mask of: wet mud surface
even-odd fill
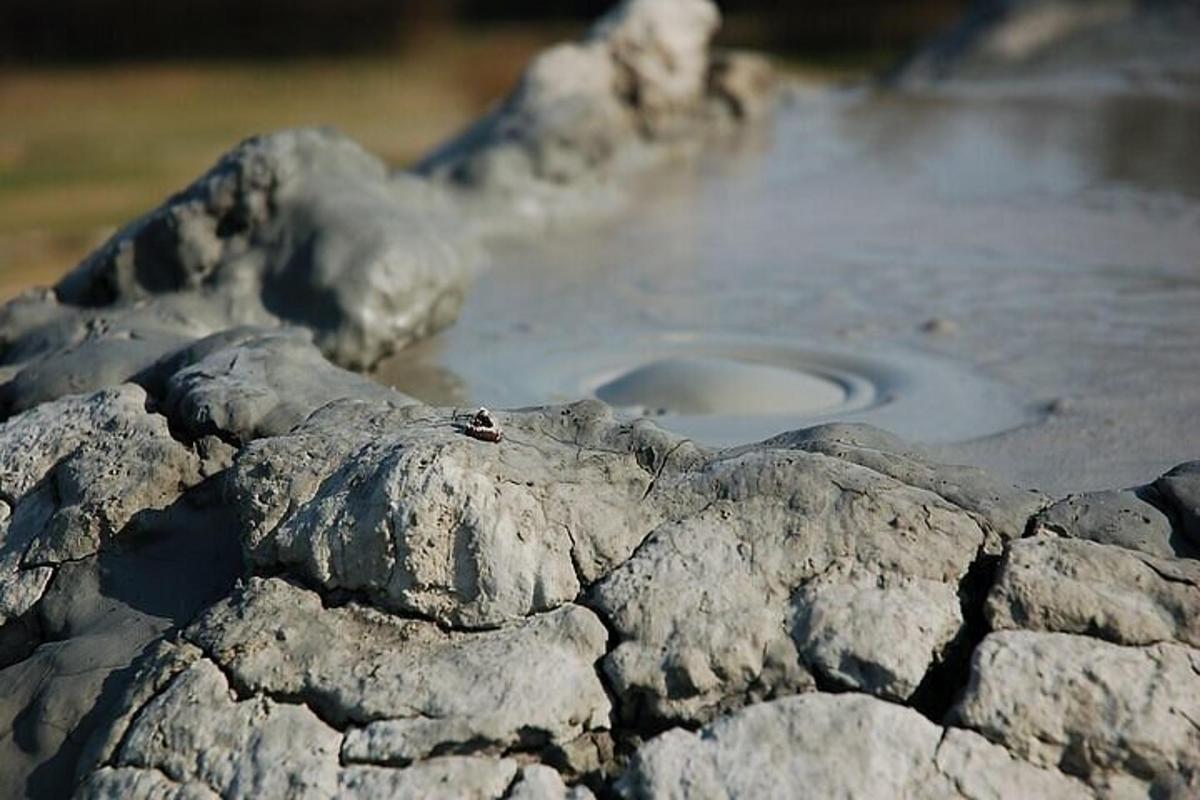
[[[1030,82],[981,88],[970,97],[959,90],[814,92],[795,96],[768,133],[711,152],[695,170],[647,181],[631,211],[583,232],[549,233],[529,243],[504,246],[468,297],[458,323],[436,339],[381,366],[378,378],[422,399],[455,404],[524,405],[596,394],[633,413],[653,413],[662,425],[717,445],[745,441],[809,423],[840,419],[871,422],[941,450],[943,457],[984,466],[1020,482],[1060,492],[1138,483],[1187,457],[1196,448],[1192,412],[1200,401],[1197,302],[1200,298],[1200,164],[1193,147],[1200,129],[1200,97],[1187,94],[1143,95],[1107,89],[1072,93]],[[705,368],[680,371],[677,358],[707,359]]]

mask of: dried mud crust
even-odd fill
[[[287,784],[302,796],[415,788],[434,767],[463,790],[494,778],[501,794],[521,783],[543,788],[549,773],[517,781],[518,765],[555,769],[555,790],[617,792],[631,796],[751,791],[808,775],[841,792],[859,785],[926,788],[935,795],[990,796],[1014,781],[1040,796],[1192,790],[1196,773],[1192,697],[1200,674],[1192,612],[1200,602],[1196,562],[1043,531],[1036,513],[1014,532],[1002,524],[1031,496],[929,461],[890,436],[866,427],[827,426],[728,451],[709,451],[643,422],[621,422],[600,402],[490,413],[506,433],[497,443],[471,437],[462,423],[472,412],[345,398],[318,406],[292,430],[243,443],[222,476],[222,500],[233,510],[249,576],[144,661],[80,760],[82,786],[93,796],[169,780],[171,791],[241,795]],[[286,737],[313,737],[302,749]],[[833,747],[842,735],[857,747]]]
[[[936,464],[888,434],[864,426],[828,425],[725,451],[707,450],[644,421],[623,421],[600,402],[489,413],[499,441],[470,436],[471,410],[429,408],[365,383],[321,358],[303,337],[249,331],[206,341],[156,365],[146,389],[130,384],[41,404],[0,424],[7,612],[6,715],[26,749],[3,767],[34,794],[244,796],[281,791],[296,796],[448,793],[492,797],[738,793],[807,776],[836,793],[864,785],[974,797],[999,796],[1010,782],[1041,796],[1185,794],[1195,791],[1200,650],[1193,620],[1200,598],[1196,562],[1170,548],[1192,542],[1191,464],[1127,495],[1162,512],[1153,538],[1129,503],[1058,502],[1004,485],[978,471]],[[209,568],[196,557],[224,541],[237,550]]]

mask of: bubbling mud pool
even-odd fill
[[[933,359],[895,352],[884,358],[844,352],[800,350],[787,345],[742,342],[719,344],[699,338],[663,342],[650,350],[650,359],[630,368],[577,382],[580,388],[629,415],[655,418],[663,426],[710,445],[732,445],[766,438],[779,432],[832,421],[867,422],[917,441],[946,442],[988,435],[1032,421],[1036,415],[1002,386]]]
[[[551,230],[531,241],[498,242],[491,266],[468,293],[460,320],[441,335],[380,365],[376,378],[431,403],[509,407],[600,396],[630,416],[647,413],[660,425],[713,445],[738,444],[826,421],[866,421],[933,449],[939,459],[983,467],[1020,483],[1059,493],[1142,483],[1195,454],[1195,409],[1200,407],[1199,348],[1200,163],[1194,145],[1200,126],[1200,97],[1184,91],[1147,95],[1110,87],[1062,90],[1039,85],[976,92],[817,92],[787,106],[763,138],[713,150],[692,169],[670,170],[635,188],[630,212],[587,229]]]
[[[462,369],[468,380],[420,369],[396,380],[399,388],[433,404],[515,407],[593,397],[603,400],[627,418],[647,417],[666,428],[709,445],[726,446],[764,439],[781,432],[833,421],[869,423],[914,440],[934,443],[958,441],[992,434],[1034,421],[1038,414],[1006,387],[941,359],[898,350],[870,355],[845,349],[805,350],[785,342],[697,333],[673,333],[633,343],[617,340],[589,349],[545,347],[532,354],[524,345],[513,351],[499,345]]]

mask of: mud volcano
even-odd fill
[[[534,349],[535,358],[514,351],[510,362],[501,346],[487,353],[502,359],[499,363],[463,365],[474,380],[459,383],[458,402],[494,405],[528,405],[592,396],[612,406],[617,414],[630,419],[646,416],[662,427],[706,445],[730,446],[769,437],[783,431],[832,421],[869,423],[923,442],[955,442],[1004,431],[1039,418],[1039,409],[1024,404],[1009,388],[950,361],[909,350],[885,347],[869,352],[842,347],[808,350],[777,340],[713,333],[655,335],[649,332],[634,340],[617,337],[588,345]],[[418,371],[416,381],[397,380],[399,385],[419,397],[427,388]],[[381,375],[386,381],[394,372],[389,365]],[[940,410],[936,421],[929,413],[930,407]]]
[[[0,312],[0,786],[13,797],[421,797],[1193,797],[1200,793],[1200,469],[1194,423],[1200,402],[1196,261],[1200,248],[1196,12],[1189,4],[988,3],[879,86],[832,91],[793,87],[758,56],[711,49],[720,16],[709,0],[627,0],[580,41],[543,52],[494,112],[411,168],[396,172],[332,130],[290,130],[246,140],[162,206],[128,225],[51,288],[27,291]],[[488,438],[472,433],[478,405],[492,408]]]
[[[849,397],[849,382],[808,370],[745,362],[736,359],[712,357],[683,357],[655,361],[623,373],[599,386],[596,391],[597,396],[615,406],[641,409],[643,414],[730,415],[792,414],[801,415],[837,409],[845,405]],[[754,395],[746,391],[749,386],[754,388]]]

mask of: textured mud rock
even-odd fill
[[[1125,773],[1166,787],[1181,781],[1194,792],[1200,789],[1200,668],[1200,650],[1172,644],[1158,644],[1146,647],[1124,647],[1073,634],[1006,631],[989,635],[974,653],[970,685],[955,712],[956,720],[1038,764],[1053,765],[1103,785],[1108,772]]]
[[[642,746],[616,788],[626,798],[792,797],[800,786],[806,796],[880,798],[909,797],[954,798],[1051,797],[1090,797],[1084,785],[1055,772],[1021,762],[974,733],[936,726],[914,711],[860,695],[812,694],[754,705],[715,722],[696,734],[675,728]]]
[[[537,798],[586,798],[587,792],[568,792],[534,767],[519,767],[515,760],[473,756],[441,756],[426,759],[403,769],[341,762],[342,732],[325,723],[306,706],[292,701],[275,701],[260,693],[240,693],[221,670],[195,647],[162,645],[145,661],[126,694],[110,728],[99,733],[89,745],[89,758],[82,763],[79,797],[92,798],[119,797],[131,788],[162,791],[166,797],[235,797],[300,797],[501,798],[512,787],[527,783],[525,796]],[[304,633],[282,620],[274,629]],[[471,666],[458,665],[460,677],[466,678]],[[495,673],[504,664],[484,665]],[[369,669],[358,667],[358,678],[365,676]]]
[[[582,800],[590,795],[563,792],[556,794],[550,789],[522,790],[526,783],[516,783],[510,793],[506,791],[518,770],[514,761],[463,757],[448,757],[435,759],[402,771],[376,768],[353,768],[340,771],[335,797],[386,798],[393,800],[499,800],[503,797],[512,800]],[[146,797],[158,800],[214,800],[221,796],[198,781],[175,782],[158,770],[122,767],[102,769],[89,776],[75,796],[81,800],[125,800],[132,797]],[[282,796],[292,797],[323,797],[304,788]],[[523,768],[520,775],[527,775],[529,768]]]
[[[241,442],[287,432],[319,408],[337,400],[351,398],[378,400],[403,405],[415,402],[360,375],[339,368],[326,361],[306,333],[298,329],[267,331],[259,329],[237,329],[202,340],[169,357],[145,378],[151,384],[159,384],[165,412],[176,424],[193,436],[215,434]]]
[[[1048,767],[1062,767],[1105,791],[1188,786],[1196,769],[1192,705],[1200,651],[1164,641],[1192,643],[1197,589],[1190,563],[1081,540],[1047,537],[1011,540],[1005,503],[1031,502],[1026,494],[974,493],[986,480],[926,463],[902,444],[865,429],[801,431],[761,445],[710,453],[644,422],[622,423],[599,403],[495,413],[506,434],[497,444],[468,437],[465,413],[345,398],[318,407],[287,433],[262,436],[242,446],[222,488],[253,567],[298,574],[318,591],[277,578],[252,577],[183,631],[181,644],[152,647],[117,699],[108,698],[78,767],[86,796],[105,796],[142,786],[181,796],[269,794],[287,786],[301,796],[425,793],[567,797],[568,790],[542,768],[519,770],[512,754],[571,753],[611,726],[653,731],[672,721],[713,722],[700,736],[675,730],[643,746],[620,786],[624,792],[755,791],[802,777],[835,792],[869,776],[877,795],[925,786],[931,796],[999,796],[1012,784],[1031,796],[1065,796],[1082,788]],[[943,730],[915,712],[862,695],[820,695],[816,686],[850,688],[911,704],[956,643],[970,642],[967,618],[973,570],[998,545],[1007,550],[986,607],[991,626],[1073,631],[1151,647],[1122,647],[1082,636],[1024,631],[993,633],[976,652],[971,680],[953,719],[986,735]],[[186,373],[189,393],[240,396],[227,354],[303,344],[285,334],[223,336],[160,364],[152,379],[168,387]],[[42,600],[46,620],[69,619],[67,586]],[[247,386],[280,384],[247,355]],[[151,419],[141,389],[122,387],[136,402],[124,413]],[[567,774],[612,770],[611,753]],[[609,677],[611,701],[596,668]]]
[[[76,793],[76,797],[82,800],[123,800],[127,798],[153,798],[157,800],[216,800],[221,796],[199,781],[175,782],[158,770],[127,767],[117,768],[105,768],[89,776]]]
[[[417,165],[420,172],[512,205],[508,212],[537,219],[595,210],[602,188],[619,192],[619,179],[679,148],[693,146],[723,120],[761,116],[770,104],[771,69],[759,57],[730,54],[710,56],[709,43],[719,24],[718,8],[708,0],[627,0],[598,22],[582,43],[559,45],[539,55],[527,69],[516,91],[493,113]]]
[[[18,599],[25,615],[0,627],[7,633],[16,625],[21,637],[7,636],[0,679],[0,729],[12,734],[18,752],[0,760],[0,784],[37,796],[62,796],[70,790],[74,760],[90,730],[108,714],[110,697],[139,649],[228,590],[231,558],[226,517],[204,505],[193,486],[229,461],[223,445],[191,447],[172,439],[165,419],[146,410],[147,395],[139,387],[124,385],[115,389],[45,404],[0,424],[0,488],[12,513],[0,527],[0,547],[4,565],[0,593],[9,607]]]
[[[1162,502],[1172,513],[1176,521],[1179,536],[1185,539],[1192,554],[1200,556],[1200,460],[1177,466],[1158,479],[1153,486]]]
[[[74,394],[88,393],[130,381],[139,371],[151,365],[162,356],[185,343],[187,339],[173,332],[145,336],[144,332],[118,334],[97,339],[89,339],[68,346],[15,372],[12,379],[0,386],[0,410],[5,415],[19,413],[45,402]]]
[[[473,627],[501,624],[569,602],[584,588],[616,569],[591,598],[624,640],[605,664],[620,693],[644,696],[653,715],[701,718],[725,702],[743,703],[743,696],[812,687],[799,655],[829,678],[889,696],[908,697],[962,628],[959,587],[985,540],[973,517],[936,496],[856,465],[810,453],[761,447],[732,456],[712,456],[646,423],[620,424],[603,405],[588,401],[570,407],[499,414],[505,437],[497,444],[476,441],[447,412],[340,403],[325,407],[288,435],[253,442],[240,453],[231,485],[246,522],[246,556],[261,567],[294,569],[326,590],[362,591],[385,608],[429,616],[446,624]],[[903,635],[880,640],[874,635],[882,618]]]
[[[519,771],[514,760],[448,756],[433,759],[403,770],[368,767],[352,767],[341,770],[338,797],[361,798],[367,800],[384,797],[399,800],[501,800]]]
[[[697,458],[697,448],[644,422],[621,424],[602,403],[586,402],[567,407],[495,415],[506,434],[500,443],[481,442],[464,434],[466,415],[456,419],[451,411],[345,402],[326,406],[288,435],[254,442],[240,452],[232,482],[233,501],[244,511],[246,556],[251,563],[267,568],[287,567],[328,590],[343,589],[364,592],[386,609],[419,613],[446,624],[479,627],[499,624],[572,601],[584,583],[594,581],[625,559],[674,503],[696,500],[657,492],[656,476]]]
[[[1023,536],[1030,516],[1050,502],[1037,491],[1022,489],[1002,481],[975,467],[940,465],[898,437],[869,425],[836,423],[784,434],[766,443],[772,446],[787,447],[824,454],[864,466],[908,484],[930,491],[971,514],[988,535],[988,550],[998,554],[1002,542]]]
[[[196,661],[201,652],[193,646],[180,646],[177,642],[160,639],[147,646],[136,663],[130,666],[130,677],[111,698],[112,703],[102,724],[94,729],[83,743],[75,768],[76,778],[80,781],[113,764],[118,750],[122,745],[129,727],[147,704],[164,691],[174,678]]]
[[[198,452],[172,439],[165,417],[147,412],[145,392],[136,386],[125,385],[115,389],[45,404],[0,425],[0,626],[30,611],[45,589],[57,564],[90,556],[119,533],[137,512],[167,507],[186,487],[199,483],[206,469]]]
[[[220,670],[210,660],[197,658],[170,680],[164,690],[139,710],[115,754],[113,765],[158,770],[176,782],[200,782],[221,796],[332,796],[337,790],[340,735],[303,706],[283,704],[259,697],[237,700]]]
[[[1156,556],[1169,558],[1175,556],[1194,558],[1200,556],[1200,462],[1190,462],[1175,467],[1153,483],[1124,491],[1101,491],[1069,496],[1049,507],[1035,518],[1033,528],[1038,531],[1114,545]]]
[[[1200,790],[1200,651],[1195,620],[1200,597],[1200,561],[1156,557],[1118,546],[1040,536],[1013,544],[986,605],[989,619],[995,628],[1023,628],[990,634],[974,652],[969,684],[952,717],[1025,757],[1082,776],[1106,795],[1190,797]]]
[[[1158,558],[1112,546],[1083,541],[1038,537],[1016,542],[1008,552],[987,603],[988,620],[994,629],[1024,629],[1078,633],[1128,645],[1144,645],[1170,641],[1200,647],[1200,561]]]
[[[585,786],[566,787],[557,770],[541,765],[530,765],[523,767],[519,778],[506,795],[507,800],[591,800],[594,796]]]
[[[886,697],[903,700],[913,695],[933,662],[939,658],[964,625],[956,585],[897,576],[868,575],[849,580],[840,575],[824,573],[803,586],[793,597],[792,639],[797,643],[802,661],[818,674],[842,685],[867,690]],[[902,632],[905,642],[899,645],[888,641]]]
[[[126,227],[61,281],[52,293],[33,293],[10,304],[3,314],[4,363],[12,365],[35,359],[1,397],[15,411],[54,396],[123,381],[184,342],[241,325],[271,325],[285,322],[309,328],[322,352],[341,365],[364,367],[408,342],[452,322],[476,255],[462,225],[450,222],[431,187],[412,177],[391,179],[382,163],[346,138],[325,130],[295,130],[249,139],[224,156],[208,173],[156,210]]]
[[[971,517],[930,492],[906,485],[868,469],[817,454],[761,447],[714,459],[687,477],[708,499],[700,511],[656,528],[630,559],[594,588],[589,601],[609,619],[621,642],[604,663],[617,692],[653,718],[705,720],[724,707],[812,687],[812,680],[800,667],[801,657],[823,677],[884,695],[907,695],[941,653],[961,622],[957,590],[984,543],[984,534]],[[861,615],[876,612],[886,606],[894,626],[887,638],[878,639]],[[853,618],[856,625],[835,629],[836,619]]]
[[[1131,491],[1103,491],[1069,496],[1056,503],[1037,516],[1035,525],[1038,531],[1109,544],[1161,557],[1170,557],[1177,554],[1172,542],[1172,524],[1166,514]]]
[[[571,605],[500,630],[470,634],[444,632],[431,622],[399,619],[356,604],[326,610],[319,596],[277,580],[253,579],[244,590],[204,615],[185,635],[215,658],[243,691],[300,699],[341,727],[351,723],[341,750],[343,763],[360,762],[403,765],[440,752],[473,751],[569,741],[589,729],[608,726],[609,703],[593,666],[605,651],[606,630],[590,611]]]
[[[60,302],[52,290],[32,290],[0,307],[0,361],[4,376],[12,379],[0,388],[0,409],[6,416],[62,396],[108,388],[127,381],[166,354],[193,340],[244,322],[275,326],[278,321],[264,310],[258,296],[233,292],[179,292],[155,297],[153,301],[102,308],[82,308]]]

